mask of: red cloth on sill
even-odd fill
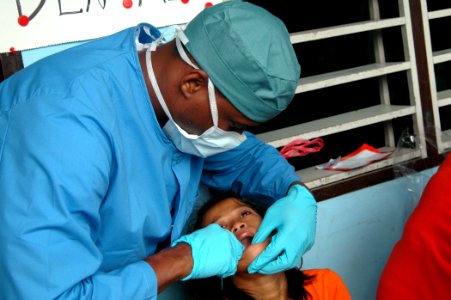
[[[432,177],[426,186],[418,205],[406,223],[402,237],[394,247],[380,279],[377,296],[377,300],[394,299],[451,299],[451,153]]]

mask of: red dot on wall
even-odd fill
[[[128,9],[132,7],[133,5],[133,1],[131,0],[123,0],[123,4],[124,8]]]
[[[17,53],[14,47],[10,47],[10,51],[12,54],[16,54]]]
[[[206,2],[205,5],[205,7],[209,7],[213,6],[212,2]]]
[[[181,0],[182,3],[187,4],[189,1],[190,0]]]
[[[23,15],[21,15],[20,17],[19,15],[18,21],[19,25],[23,26],[27,26],[29,22],[29,18],[27,16]]]

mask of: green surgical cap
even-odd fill
[[[266,10],[250,3],[238,1],[226,1],[206,8],[189,23],[184,31],[189,40],[185,47],[204,71],[206,71],[216,88],[242,113],[251,120],[258,122],[264,122],[274,117],[284,110],[292,101],[300,75],[300,67],[284,23]]]

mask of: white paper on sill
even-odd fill
[[[361,167],[365,166],[373,162],[381,160],[386,158],[390,156],[394,151],[383,152],[379,150],[368,145],[365,144],[356,151],[342,158],[332,159],[328,162],[324,164],[317,166],[318,169],[333,170],[342,170],[342,171],[355,169]]]

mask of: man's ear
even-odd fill
[[[196,94],[204,89],[208,88],[208,75],[202,70],[194,70],[188,73],[187,73],[182,77],[181,82],[181,91],[185,98],[189,98]]]

